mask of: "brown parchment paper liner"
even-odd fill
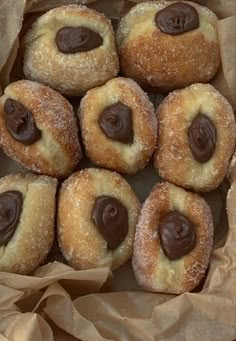
[[[0,340],[28,341],[75,340],[97,341],[102,340],[138,340],[143,341],[160,340],[189,341],[200,340],[231,341],[236,339],[236,165],[236,155],[230,169],[229,178],[232,184],[227,196],[228,228],[225,201],[228,186],[225,181],[216,191],[205,195],[213,211],[215,226],[215,242],[208,273],[203,286],[194,293],[188,293],[178,296],[143,292],[137,285],[129,263],[117,270],[113,275],[105,268],[83,271],[76,271],[64,264],[57,262],[47,264],[39,268],[30,276],[24,276],[0,272]],[[138,1],[114,0],[83,1],[55,0],[1,0],[0,6],[0,91],[9,83],[9,76],[16,58],[19,42],[18,36],[23,22],[23,14],[42,12],[58,5],[72,3],[83,3],[103,12],[116,20]],[[222,67],[212,83],[220,92],[228,98],[235,110],[236,107],[236,0],[199,0],[198,2],[206,5],[217,13],[220,19],[218,26],[222,60]],[[127,178],[143,201],[152,186],[158,179],[150,166],[145,171]],[[21,170],[21,168],[1,153],[0,158],[0,176]]]

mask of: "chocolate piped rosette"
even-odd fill
[[[154,164],[161,177],[182,187],[192,189],[196,191],[210,191],[218,187],[225,177],[229,167],[230,160],[235,149],[236,131],[236,125],[233,110],[228,101],[212,86],[208,84],[194,84],[186,88],[172,92],[162,102],[157,111],[159,125],[158,132],[157,148],[154,157]]]
[[[54,8],[38,18],[33,25],[32,29],[28,31],[24,39],[24,46],[25,50],[24,59],[24,72],[27,78],[33,80],[46,84],[66,95],[75,96],[81,96],[88,90],[96,86],[101,85],[118,74],[119,70],[119,61],[116,50],[115,37],[110,20],[102,14],[85,6],[73,5],[67,5]]]
[[[56,177],[65,177],[72,173],[82,156],[81,148],[78,137],[78,130],[76,121],[72,107],[68,101],[59,93],[45,85],[27,80],[23,80],[12,83],[6,87],[3,95],[0,99],[0,146],[9,157],[19,162],[25,167],[31,171]]]
[[[183,1],[147,1],[134,6],[121,20],[117,32],[117,40],[122,74],[135,80],[144,88],[148,90],[152,90],[158,89],[162,91],[169,91],[177,88],[181,88],[196,82],[207,82],[211,80],[216,73],[220,65],[220,51],[217,30],[217,18],[215,14],[207,8],[193,2]]]
[[[134,250],[132,262],[134,271],[138,282],[144,289],[155,292],[162,292],[175,294],[179,294],[194,289],[200,282],[204,275],[208,265],[213,242],[213,221],[210,209],[204,199],[198,195],[187,191],[167,182],[155,185],[142,208],[137,226],[134,245]]]
[[[123,173],[132,174],[145,167],[150,159],[156,146],[157,128],[157,120],[153,106],[148,97],[136,82],[130,79],[119,77],[109,81],[104,85],[88,91],[81,101],[79,112],[82,138],[86,153],[89,159],[99,166]]]
[[[72,174],[63,184],[59,196],[58,219],[58,237],[61,250],[68,263],[76,269],[86,269],[107,266],[114,270],[123,264],[131,257],[136,225],[140,208],[140,203],[132,189],[129,185],[119,174],[107,170],[90,168]]]
[[[54,238],[54,223],[56,208],[56,198],[57,180],[47,176],[37,176],[30,173],[26,174],[21,174],[9,175],[0,179],[0,271],[11,272],[22,274],[27,274],[35,269],[44,261],[52,246]]]

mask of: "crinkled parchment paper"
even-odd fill
[[[231,341],[236,339],[236,167],[233,161],[230,173],[231,189],[226,181],[215,191],[204,195],[213,210],[215,226],[215,242],[208,273],[204,282],[195,292],[176,296],[143,292],[137,285],[129,262],[112,274],[105,268],[77,272],[65,264],[55,261],[38,268],[30,277],[0,272],[0,340],[29,341],[73,340],[96,341],[104,340],[141,341],[168,340],[185,341]],[[19,34],[25,31],[37,14],[61,4],[74,3],[86,3],[90,6],[103,12],[113,19],[117,19],[127,11],[136,1],[115,0],[87,1],[51,0],[0,0],[0,91],[12,80],[22,77],[21,65],[22,61],[21,51],[19,47]],[[228,98],[235,110],[236,107],[236,0],[202,0],[198,1],[214,10],[219,17],[218,26],[222,60],[222,68],[212,82],[215,87]],[[133,177],[126,177],[143,201],[158,178],[150,166]],[[23,169],[1,153],[0,158],[0,176]],[[49,259],[63,260],[56,246]]]

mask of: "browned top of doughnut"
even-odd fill
[[[38,19],[45,23],[47,23],[47,19],[48,21],[50,17],[53,17],[58,14],[59,15],[71,17],[78,16],[85,18],[87,21],[88,17],[92,21],[97,21],[102,22],[102,23],[111,27],[110,20],[102,13],[95,10],[84,5],[76,4],[70,4],[68,5],[64,5],[55,7],[48,11]]]
[[[0,99],[0,144],[4,150],[8,155],[33,171],[40,173],[46,173],[55,176],[64,176],[70,173],[77,164],[81,157],[81,151],[78,139],[77,125],[73,110],[71,105],[64,97],[54,90],[44,85],[27,80],[22,80],[11,84],[5,89],[4,94]],[[6,129],[5,122],[3,118],[3,107],[7,98],[11,98],[17,100],[33,113],[33,116],[37,126],[41,130],[42,134],[41,139],[31,145],[25,145],[17,141],[10,135]]]
[[[0,271],[14,272],[24,274],[31,272],[44,260],[50,250],[53,242],[54,234],[55,199],[57,184],[57,180],[47,176],[37,176],[30,173],[26,174],[21,173],[19,174],[12,174],[0,179],[0,193],[13,190],[21,192],[23,196],[23,207],[18,226],[13,236],[6,246],[0,247]]]
[[[200,27],[201,25],[201,19],[206,20],[210,24],[215,26],[217,19],[218,19],[215,13],[210,10],[210,9],[195,2],[187,1],[170,1],[164,1],[148,1],[140,3],[131,8],[131,9],[120,21],[117,33],[117,37],[119,46],[126,43],[126,40],[129,40],[139,35],[141,31],[145,31],[149,28],[153,28],[157,29],[155,22],[151,23],[146,23],[146,20],[152,18],[153,14],[155,14],[163,9],[167,7],[171,4],[180,2],[190,5],[196,9],[200,17]],[[146,25],[142,26],[139,24],[145,22]],[[206,31],[207,29],[205,26],[204,28]],[[180,34],[177,38],[181,37]],[[131,28],[133,29],[131,33]],[[168,37],[166,34],[166,38]]]
[[[133,267],[138,281],[146,290],[173,293],[179,293],[192,290],[201,280],[207,268],[212,247],[213,237],[213,223],[210,209],[204,199],[198,195],[184,190],[169,183],[162,183],[155,186],[146,200],[142,208],[136,230],[133,259]],[[169,260],[165,255],[161,247],[160,238],[158,231],[158,224],[161,217],[170,211],[177,211],[183,214],[196,225],[197,243],[194,249],[188,254],[177,260]]]

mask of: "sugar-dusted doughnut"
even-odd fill
[[[0,179],[0,271],[13,272],[15,273],[26,274],[32,271],[43,262],[50,250],[54,239],[54,223],[56,207],[56,198],[57,180],[47,176],[37,176],[30,173],[26,174],[19,174],[9,175]]]
[[[211,251],[213,242],[213,222],[210,209],[205,200],[198,195],[187,191],[167,182],[155,185],[142,208],[137,226],[135,237],[134,250],[132,262],[135,275],[139,284],[145,289],[150,291],[180,294],[186,291],[190,291],[198,285],[203,277],[208,266]]]
[[[205,7],[193,2],[183,1],[148,1],[139,4],[132,8],[120,22],[117,32],[117,39],[120,57],[120,63],[122,74],[135,80],[143,87],[149,90],[154,90],[169,91],[177,88],[181,88],[196,82],[208,82],[216,73],[220,64],[220,51],[217,32],[217,17],[212,11]]]
[[[58,219],[58,234],[59,242],[62,252],[68,263],[76,269],[86,269],[107,266],[113,270],[117,268],[128,260],[132,253],[135,229],[140,209],[140,203],[132,189],[126,181],[117,173],[102,169],[96,169],[90,168],[72,174],[63,184],[59,196]]]
[[[77,5],[74,4],[57,7],[49,11],[38,18],[26,35],[24,39],[24,72],[27,78],[46,84],[66,95],[77,96],[83,95],[87,90],[104,83],[118,74],[119,68],[119,62],[116,49],[115,37],[113,29],[109,19],[102,14],[85,6]]]
[[[27,80],[22,80],[10,84],[5,90],[3,95],[0,99],[0,145],[6,154],[13,159],[19,162],[25,167],[34,172],[57,177],[64,177],[72,173],[82,156],[80,144],[79,144],[76,119],[71,105],[63,96],[54,90],[44,85]]]
[[[232,157],[230,165],[228,174],[227,175],[231,182],[235,181],[233,180],[236,179],[236,149],[233,156],[234,157]]]
[[[160,105],[157,111],[159,123],[159,127],[157,147],[154,157],[154,164],[159,173],[163,178],[180,186],[193,189],[197,191],[210,191],[220,185],[226,175],[229,165],[230,160],[235,149],[236,127],[233,110],[229,103],[213,86],[204,84],[194,84],[184,89],[175,91],[167,96]]]
[[[84,98],[82,99],[79,111],[79,115],[83,142],[87,156],[97,165],[123,173],[134,173],[145,167],[152,155],[156,145],[157,127],[157,121],[152,104],[147,96],[139,86],[133,80],[120,77],[109,81],[104,85],[88,91]]]

